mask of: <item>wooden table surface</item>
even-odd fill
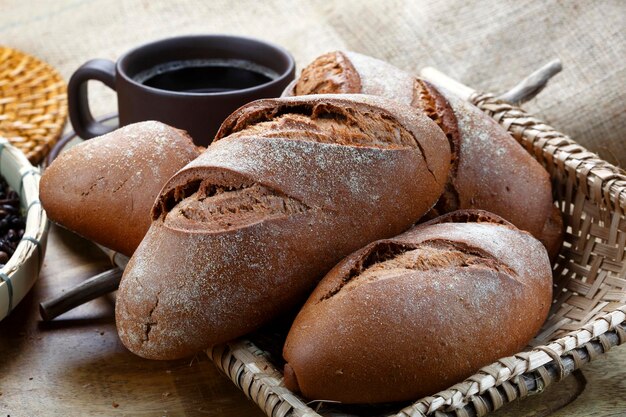
[[[40,279],[31,292],[0,325],[0,417],[61,416],[264,416],[232,383],[219,373],[203,353],[191,359],[175,361],[149,361],[135,356],[125,349],[118,340],[114,320],[114,301],[112,297],[103,297],[86,304],[48,323],[41,322],[38,311],[38,304],[110,266],[108,259],[94,246],[68,232],[53,226],[49,235],[48,248]],[[551,387],[543,394],[509,406],[493,415],[500,417],[626,416],[626,348],[619,347],[586,367],[583,371]]]

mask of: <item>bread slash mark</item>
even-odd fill
[[[188,187],[174,189],[161,202],[161,217],[164,217],[165,224],[171,227],[182,228],[201,228],[206,231],[220,231],[236,229],[266,220],[285,217],[290,215],[304,213],[312,209],[299,200],[257,183],[240,184],[236,186],[215,185],[206,180],[191,182]],[[160,213],[156,213],[157,219]]]
[[[373,281],[387,277],[400,275],[409,271],[421,271],[451,268],[487,268],[517,278],[518,274],[512,269],[490,254],[479,248],[456,242],[439,239],[425,241],[414,245],[406,245],[391,241],[381,241],[375,244],[355,265],[336,287],[320,298],[320,302],[333,297],[349,283],[356,280],[364,280]]]

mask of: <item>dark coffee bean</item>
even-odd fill
[[[25,227],[25,224],[24,219],[16,215],[15,215],[10,218],[9,223],[12,228],[21,228]]]
[[[24,234],[25,224],[25,220],[21,213],[21,206],[19,196],[16,191],[11,189],[8,185],[5,179],[0,176],[0,267],[4,266],[12,255]]]
[[[16,213],[18,209],[14,206],[9,204],[4,204],[0,206],[0,208],[10,213]]]

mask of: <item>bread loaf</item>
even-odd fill
[[[176,174],[164,187],[152,212],[153,224],[125,270],[117,297],[116,318],[119,336],[131,351],[146,358],[169,359],[187,356],[207,347],[243,335],[304,300],[316,283],[341,258],[368,242],[401,233],[430,209],[442,192],[449,167],[450,148],[441,130],[427,117],[409,111],[401,105],[377,96],[321,96],[260,100],[240,108],[225,121],[211,146],[198,158]]]
[[[520,351],[538,331],[546,317],[551,303],[551,267],[546,251],[538,240],[494,215],[484,212],[455,212],[418,226],[394,238],[374,242],[344,259],[320,282],[298,315],[287,337],[284,349],[286,386],[307,398],[339,401],[345,403],[374,403],[413,400],[435,393],[473,374],[480,368],[500,358]]]
[[[552,204],[551,186],[547,172],[500,126],[492,119],[470,104],[445,91],[440,91],[426,82],[383,61],[352,52],[332,52],[319,57],[303,70],[300,77],[285,90],[284,96],[333,93],[360,93],[382,96],[410,106],[432,118],[446,134],[449,140],[452,152],[451,168],[445,192],[428,218],[459,209],[483,209],[499,215],[541,240],[552,253],[560,249],[563,237],[562,230],[558,228],[560,213]]]
[[[57,157],[45,171],[40,182],[40,196],[42,204],[51,220],[87,238],[128,256],[132,255],[151,224],[150,211],[161,188],[174,173],[198,156],[199,152],[186,133],[158,122],[148,121],[127,126],[100,137],[88,140],[69,149]]]

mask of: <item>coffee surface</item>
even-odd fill
[[[169,91],[193,93],[216,93],[240,90],[264,84],[277,78],[278,74],[270,69],[246,60],[205,59],[207,60],[170,61],[153,67],[139,73],[133,77],[135,81],[147,86]]]

